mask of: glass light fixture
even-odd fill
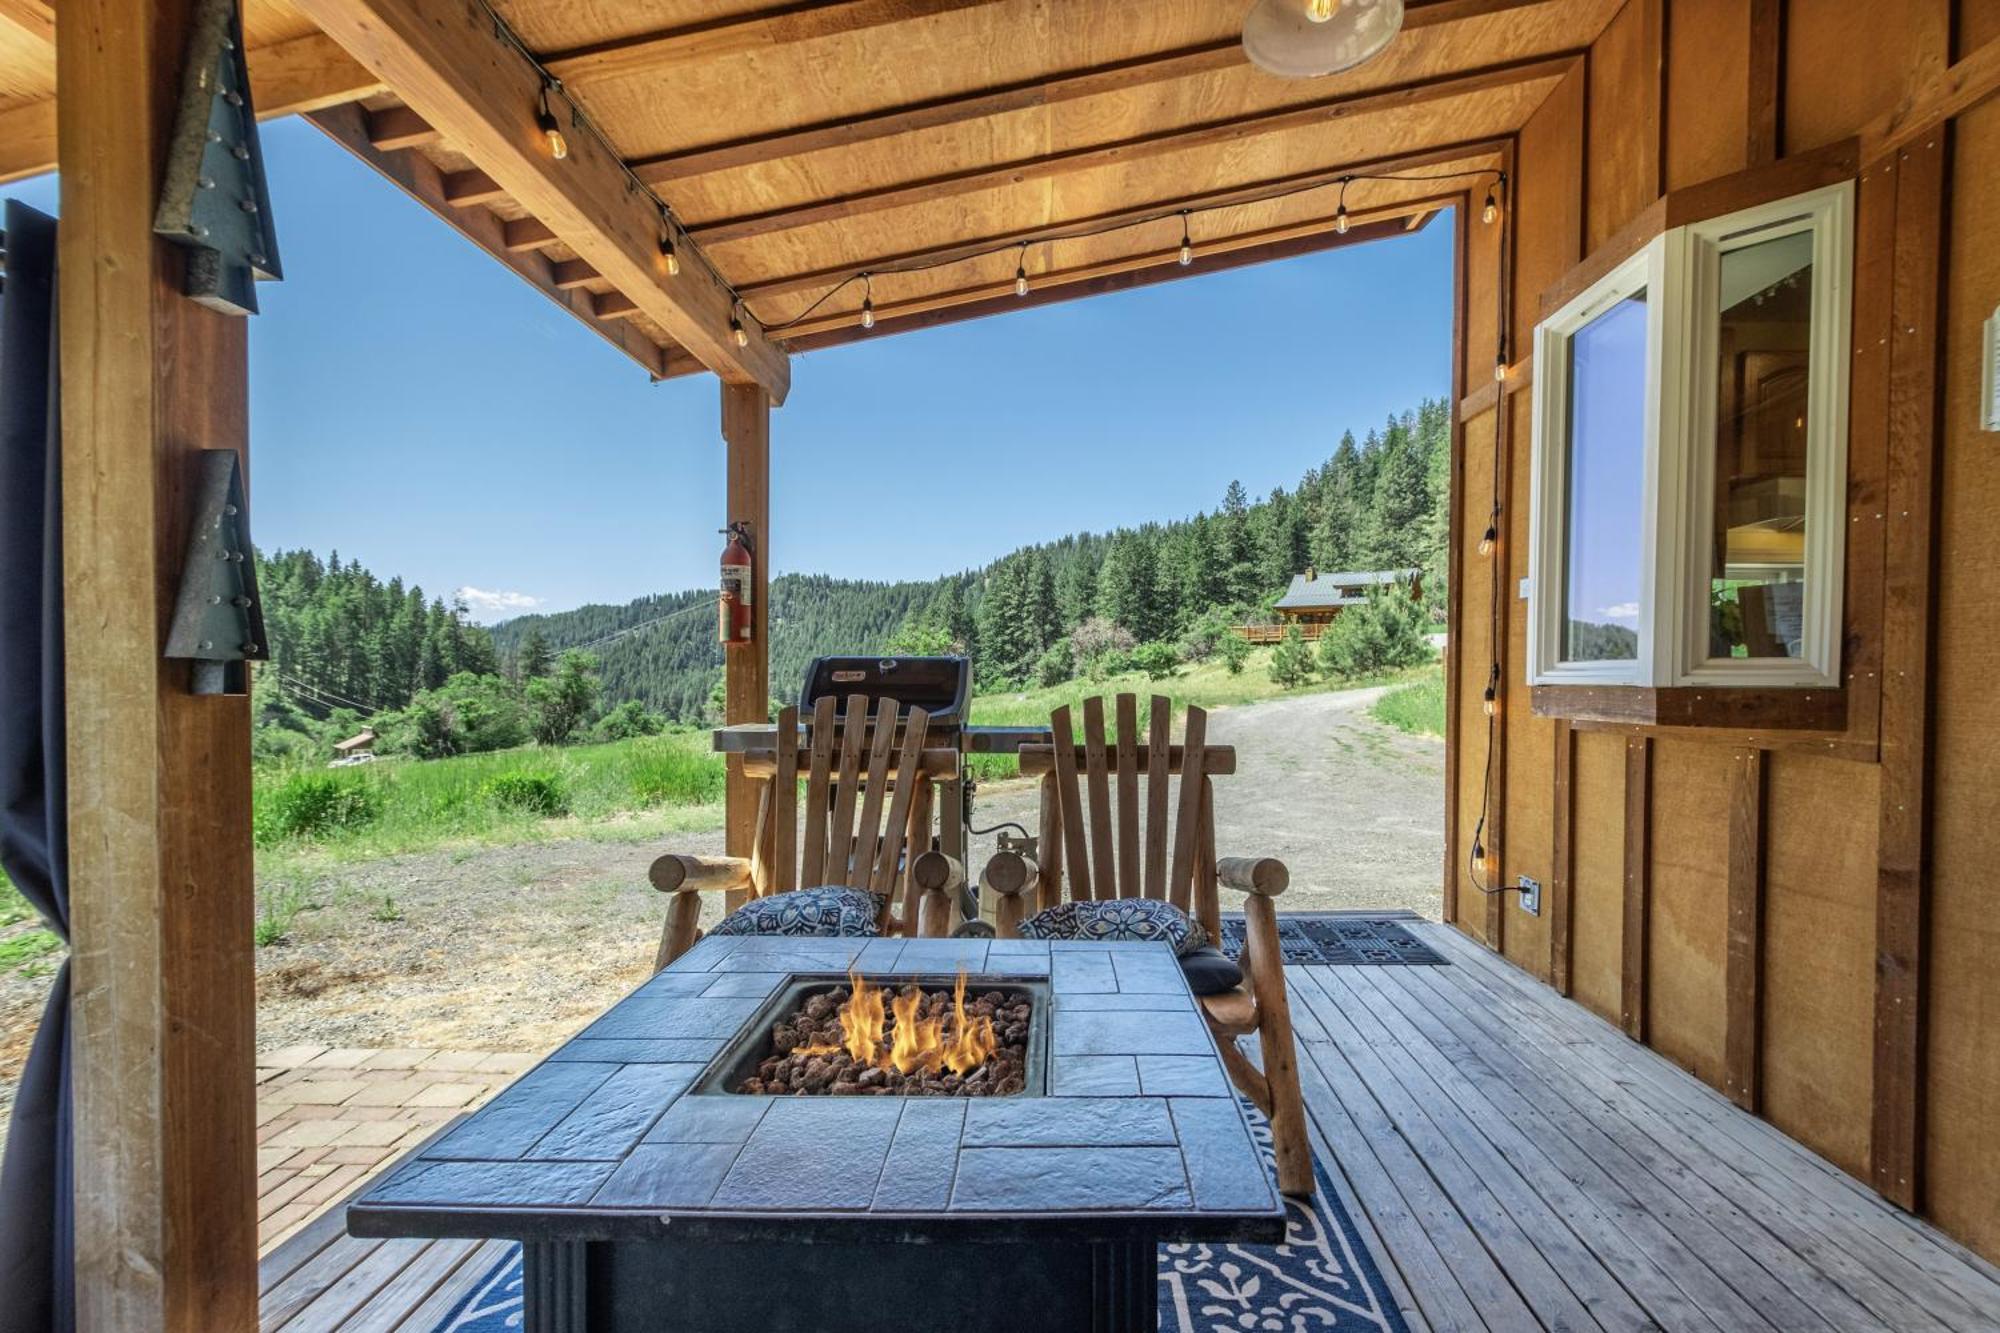
[[[1267,72],[1289,78],[1317,77],[1351,69],[1378,55],[1402,27],[1404,0],[1259,0],[1245,20],[1242,43],[1249,61]]]
[[[542,134],[551,157],[557,160],[565,159],[568,154],[568,146],[551,105],[548,88],[545,84],[541,91],[539,104],[535,119],[538,131]]]

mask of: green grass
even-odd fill
[[[50,931],[38,928],[14,934],[0,939],[0,973],[10,972],[44,959],[62,948],[60,939]]]
[[[1426,668],[1419,678],[1384,694],[1371,708],[1372,715],[1381,722],[1408,733],[1443,737],[1445,728],[1445,690],[1441,667]]]
[[[3,872],[0,872],[0,929],[31,918],[36,914],[32,908]]]

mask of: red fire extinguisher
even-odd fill
[[[748,646],[753,638],[754,586],[751,541],[747,525],[739,521],[720,531],[730,538],[721,556],[719,606],[719,635],[721,643],[727,647]]]

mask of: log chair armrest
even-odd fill
[[[1220,858],[1216,864],[1218,882],[1224,887],[1266,898],[1274,898],[1284,892],[1289,884],[1289,870],[1283,862],[1274,858]]]
[[[924,891],[955,895],[967,882],[964,866],[958,859],[938,850],[926,850],[918,855],[911,866],[911,875],[918,888]]]
[[[747,890],[752,888],[751,861],[738,857],[706,857],[678,854],[665,854],[656,859],[649,868],[649,881],[662,893]]]
[[[990,858],[981,874],[979,882],[982,892],[992,894],[999,898],[1011,897],[1024,893],[1036,884],[1040,873],[1037,861],[1018,852],[1009,850],[997,852]]]

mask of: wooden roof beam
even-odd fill
[[[895,332],[897,321],[966,305],[993,302],[995,310],[1034,305],[1030,297],[1082,285],[1089,290],[1064,292],[1063,300],[1131,286],[1123,276],[1140,270],[1171,269],[1145,280],[1150,284],[1345,246],[1419,230],[1456,195],[1401,202],[1351,214],[1349,231],[1341,234],[1330,216],[1226,236],[1198,238],[1194,261],[1180,265],[1178,241],[1147,251],[1065,269],[1031,272],[1028,297],[1016,297],[1012,275],[949,291],[926,293],[907,300],[876,301],[877,332]],[[773,332],[790,347],[826,332],[859,327],[859,311],[843,310]]]
[[[541,219],[571,251],[631,299],[674,340],[728,382],[759,384],[776,404],[789,392],[787,356],[751,324],[740,348],[731,327],[734,297],[696,244],[680,246],[680,274],[669,276],[659,250],[660,218],[654,203],[635,187],[608,148],[580,126],[558,92],[550,95],[555,113],[568,131],[568,154],[560,161],[548,152],[535,120],[544,85],[541,73],[474,8],[453,0],[296,0],[296,6],[387,84],[404,103],[468,156],[526,211]],[[507,254],[496,217],[492,252]]]
[[[367,117],[369,138],[373,148],[385,151],[403,150],[431,145],[442,141],[436,130],[407,107],[396,106],[370,112]]]
[[[1042,227],[875,257],[863,261],[745,284],[740,290],[746,300],[818,292],[857,272],[889,273],[900,267],[940,265],[1014,247],[1062,240],[1071,232],[1122,225],[1183,210],[1202,211],[1256,202],[1273,194],[1335,184],[1343,175],[1421,171],[1426,168],[1479,162],[1497,153],[1506,142],[1504,138],[1468,141],[1348,163],[1165,200],[1157,200],[1100,213],[1065,219]]]
[[[705,61],[993,4],[999,0],[798,0],[772,8],[706,21],[633,38],[625,38],[543,54],[543,63],[565,81],[656,74],[680,64]]]
[[[1015,297],[1010,279],[998,293],[897,316],[878,306],[876,327],[871,330],[852,324],[785,339],[786,348],[795,353],[842,345],[872,337],[938,327],[985,317],[1181,280],[1185,278],[1355,245],[1407,233],[1403,218],[1393,217],[1353,227],[1344,235],[1330,230],[1209,254],[1184,267],[1178,263],[1177,249],[1166,253],[1165,262],[1069,279],[1035,288],[1025,297]]]
[[[380,150],[370,142],[371,116],[358,106],[350,105],[309,113],[307,119],[350,153],[388,179],[469,241],[490,254],[657,379],[703,371],[701,363],[680,349],[660,346],[627,324],[602,320],[589,291],[566,289],[557,282],[553,264],[539,254],[510,252],[504,244],[504,222],[488,210],[457,208],[444,197],[445,174],[423,154]]]
[[[1292,130],[1506,86],[1560,78],[1582,57],[1582,52],[1570,51],[1318,100],[1145,135],[1116,142],[1084,146],[809,203],[693,225],[690,234],[709,244],[739,240],[1111,165],[1120,165],[1172,152],[1239,141],[1254,136]]]
[[[658,184],[800,155],[1153,85],[1246,64],[1239,37],[1233,35],[1215,41],[1059,73],[1042,78],[899,106],[868,114],[840,117],[782,132],[747,137],[634,160],[632,166],[647,182]],[[1460,0],[1411,0],[1404,21],[1405,31],[1546,3],[1553,0],[1495,0],[1469,5]]]
[[[12,26],[29,37],[49,47],[52,54],[55,40],[55,15],[52,5],[45,0],[0,0],[0,22]]]
[[[326,36],[316,33],[249,49],[247,56],[254,106],[260,119],[269,119],[355,101],[384,91],[383,83]],[[53,171],[57,168],[56,115],[53,98],[0,111],[0,183]],[[22,0],[0,0],[17,5]]]

